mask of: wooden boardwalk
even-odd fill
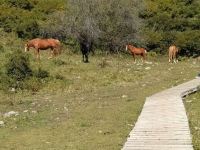
[[[195,79],[175,87],[166,90],[146,98],[146,102],[145,103],[142,111],[133,129],[130,133],[128,138],[122,149],[123,150],[193,150],[192,142],[189,127],[187,118],[183,102],[182,97],[196,91],[198,86],[200,85],[200,78]]]

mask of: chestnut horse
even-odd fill
[[[33,39],[29,41],[25,44],[25,52],[29,51],[29,48],[34,48],[35,50],[35,52],[37,59],[40,59],[40,53],[39,55],[40,50],[45,50],[49,49],[51,50],[50,54],[51,53],[49,58],[52,58],[54,55],[59,54],[60,54],[61,50],[60,52],[60,47],[61,45],[59,40],[55,39],[45,39],[35,38],[37,39]]]
[[[143,59],[144,62],[146,59],[146,55],[147,51],[143,48],[136,48],[135,46],[131,45],[126,45],[126,50],[127,52],[128,48],[131,53],[134,59],[134,62],[136,62],[135,57],[136,55],[140,55]]]
[[[177,47],[175,45],[171,45],[169,48],[169,64],[170,62],[174,63],[172,62],[177,63],[178,62],[177,55],[178,51],[179,51]]]

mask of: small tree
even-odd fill
[[[125,43],[130,43],[132,42],[137,43],[140,27],[142,23],[140,18],[138,17],[138,13],[143,4],[143,0],[97,0],[68,0],[67,7],[65,11],[57,12],[52,15],[50,15],[48,21],[43,25],[42,30],[42,34],[47,35],[58,36],[70,39],[76,39],[79,43],[82,40],[94,43],[95,46],[102,49],[117,52],[115,51],[125,45]]]
[[[91,41],[96,42],[99,47],[102,47],[114,52],[126,43],[132,40],[136,41],[137,33],[138,33],[141,21],[138,17],[138,9],[140,5],[137,0],[83,0],[69,0],[69,9],[68,14],[65,19],[70,23],[68,27],[71,27],[71,35],[76,37],[81,38],[81,35],[85,35],[87,41]],[[141,4],[142,6],[142,1]]]

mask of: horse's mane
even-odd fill
[[[133,48],[136,48],[134,45],[128,44],[126,45]]]

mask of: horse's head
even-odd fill
[[[28,44],[25,44],[24,48],[25,46],[25,52],[29,51],[29,47]]]

